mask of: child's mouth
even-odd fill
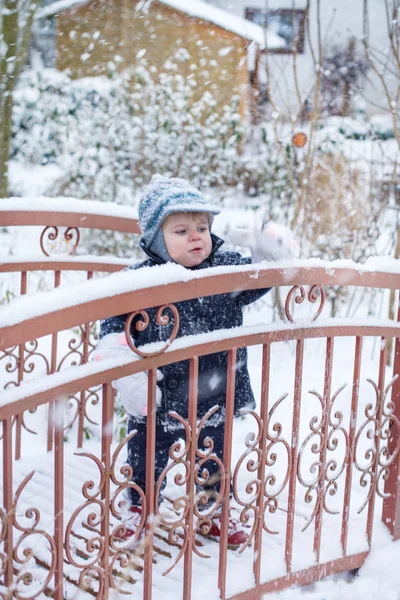
[[[192,253],[198,253],[202,251],[202,248],[195,248],[190,251]]]

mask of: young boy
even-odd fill
[[[251,264],[251,259],[242,257],[239,253],[220,251],[224,241],[211,233],[212,218],[220,212],[216,207],[207,203],[199,191],[183,180],[155,175],[142,194],[139,209],[139,221],[142,232],[140,245],[149,258],[134,269],[174,262],[192,270],[204,269],[216,266]],[[156,441],[155,478],[156,482],[167,465],[171,445],[180,437],[185,437],[182,425],[167,414],[172,410],[187,420],[189,389],[189,360],[159,368],[163,378],[157,383],[159,404],[156,416]],[[243,320],[242,308],[264,295],[269,289],[262,289],[215,295],[176,303],[180,320],[178,337],[240,326]],[[208,419],[201,431],[198,447],[204,450],[204,438],[211,437],[214,445],[213,452],[222,461],[227,377],[227,352],[199,357],[198,400],[198,420],[217,405],[220,409]],[[138,430],[128,444],[128,462],[133,470],[133,482],[145,491],[146,451],[146,417],[137,412],[137,394],[148,394],[146,385],[140,385],[134,375],[115,382],[123,403],[130,417],[128,431]],[[237,416],[242,408],[254,408],[255,404],[247,366],[247,349],[241,347],[237,352],[235,399],[235,412]],[[155,316],[157,308],[147,310],[150,324],[142,331],[137,331],[134,321],[131,327],[131,335],[137,347],[147,343],[167,339],[172,329],[173,318],[168,326],[162,327],[157,324]],[[117,350],[128,314],[101,321],[101,343],[108,338]],[[201,466],[208,470],[210,477],[201,488],[213,502],[220,488],[218,463],[210,458]],[[231,546],[240,546],[247,538],[246,532],[231,511],[229,523],[228,542]],[[139,493],[130,488],[131,515],[127,536],[132,535],[140,522],[141,510]],[[210,536],[220,536],[220,514],[213,518]]]

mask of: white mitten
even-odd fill
[[[142,417],[147,415],[147,405],[148,383],[147,373],[143,372],[139,372],[117,380],[112,383],[113,387],[120,393],[122,403],[127,413],[135,417]],[[132,351],[127,342],[125,333],[112,333],[103,337],[99,342],[95,350],[94,360],[98,361],[107,358],[122,356],[137,360],[141,358]],[[159,406],[161,402],[162,393],[158,386],[156,388],[156,405]],[[157,370],[157,379],[159,382],[162,378],[162,373]]]
[[[298,256],[299,249],[289,228],[278,224],[272,221],[268,221],[263,226],[261,231],[256,230],[242,229],[235,230],[230,233],[229,237],[232,243],[236,245],[248,247],[251,249],[253,261],[258,262],[264,260],[276,260],[292,258]]]

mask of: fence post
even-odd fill
[[[395,540],[400,538],[400,453],[399,451],[393,462],[389,468],[389,473],[384,488],[385,494],[390,494],[389,498],[385,498],[383,503],[382,520],[386,524]],[[394,383],[392,389],[393,415],[400,421],[400,337],[396,337],[395,342],[393,377],[397,375],[398,377]],[[388,456],[390,457],[400,442],[400,433],[399,426],[396,426],[393,420],[390,423],[390,434],[388,442]],[[397,317],[397,322],[400,322],[400,298],[399,303]]]

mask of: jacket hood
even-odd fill
[[[209,262],[212,262],[215,253],[224,244],[224,240],[215,235],[216,234],[211,233],[212,249],[210,255],[199,265],[190,268],[194,269],[199,268],[203,265]],[[148,248],[145,240],[141,237],[139,241],[139,245],[148,257],[153,261],[158,264],[166,264],[166,261],[154,253]]]

